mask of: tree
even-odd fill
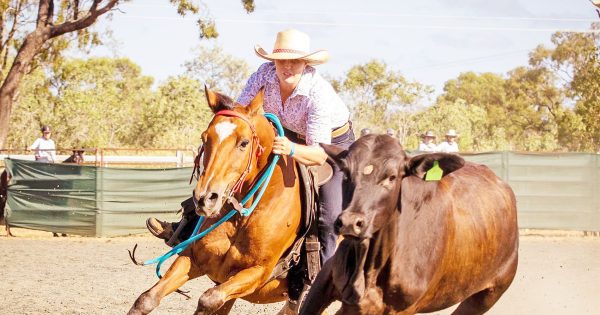
[[[491,143],[484,140],[487,133],[485,127],[485,123],[488,117],[484,109],[477,106],[469,106],[464,100],[460,99],[453,102],[446,101],[440,102],[426,109],[415,116],[416,126],[414,132],[404,145],[408,148],[417,148],[419,143],[421,134],[427,130],[433,130],[438,137],[438,141],[443,141],[443,135],[450,129],[455,129],[460,135],[457,140],[461,151],[487,151],[494,150],[496,143]]]
[[[35,67],[36,62],[60,60],[62,54],[70,45],[70,41],[75,41],[82,47],[100,44],[100,36],[88,29],[99,17],[108,13],[118,5],[127,0],[102,0],[80,1],[58,0],[56,4],[54,0],[0,0],[0,72],[0,138],[0,148],[3,148],[9,131],[9,124],[14,103],[18,96],[19,86],[24,76],[32,71]],[[218,36],[214,21],[207,17],[201,17],[198,21],[201,38],[214,38]],[[189,13],[198,14],[201,7],[194,1],[188,0],[168,0],[177,7],[177,11],[181,16]],[[246,12],[252,12],[254,8],[254,0],[241,0]]]
[[[152,97],[151,87],[153,82],[152,77],[142,76],[140,67],[127,59],[93,58],[86,60],[77,59],[65,61],[57,72],[47,73],[38,70],[24,80],[24,91],[15,107],[14,126],[11,130],[7,143],[14,147],[23,147],[40,135],[38,122],[51,125],[54,130],[54,137],[59,147],[65,148],[84,147],[114,147],[131,145],[137,138],[136,127],[140,119],[146,111]]]
[[[19,35],[25,33],[28,26],[27,17],[34,9],[34,1],[28,0],[18,0],[12,1],[4,0],[1,5],[3,9],[0,27],[4,38],[0,43],[0,55],[2,55],[2,70],[8,69],[8,61],[11,47],[15,47],[17,52],[0,87],[0,147],[4,147],[4,143],[8,133],[9,122],[13,104],[17,95],[19,85],[24,75],[29,72],[35,57],[40,54],[46,45],[48,53],[53,53],[52,48],[59,49],[59,47],[46,44],[50,40],[65,34],[82,31],[91,25],[102,15],[110,11],[120,1],[116,0],[109,0],[105,1],[97,0],[92,1],[86,9],[79,1],[61,1],[56,9],[53,0],[40,0],[37,6],[37,13],[34,29],[19,39]],[[82,40],[89,39],[87,32],[80,32]],[[5,29],[9,31],[5,35]]]
[[[215,46],[211,48],[203,47],[198,47],[195,59],[185,62],[186,72],[187,75],[210,87],[211,89],[215,89],[235,99],[241,92],[250,74],[250,66],[244,60],[236,58],[225,53],[220,46]]]
[[[136,127],[136,140],[133,145],[147,147],[158,147],[181,148],[190,145],[198,145],[201,141],[201,134],[206,128],[213,114],[208,107],[202,86],[198,81],[186,76],[170,77],[164,84],[159,87],[158,91],[143,112]]]
[[[557,84],[569,99],[569,103],[574,105],[565,108],[565,113],[558,122],[560,131],[558,136],[560,145],[572,150],[590,151],[594,152],[600,148],[600,96],[600,47],[600,33],[596,32],[584,33],[574,33],[558,32],[552,35],[552,42],[555,48],[537,47],[530,57],[530,65],[535,68],[544,69],[552,73],[557,80]],[[591,29],[600,31],[600,23],[593,23]]]
[[[417,109],[421,107],[421,101],[429,96],[432,92],[432,88],[416,82],[409,82],[399,71],[388,70],[385,63],[377,60],[373,60],[364,64],[355,66],[348,71],[344,80],[333,84],[341,93],[353,113],[353,120],[357,128],[368,127],[381,131],[389,127],[401,130],[400,136],[402,141],[413,124],[411,118]]]

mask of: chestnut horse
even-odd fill
[[[294,161],[290,158],[281,156],[261,200],[250,216],[235,215],[202,238],[193,243],[179,255],[162,278],[151,288],[139,296],[128,314],[147,314],[157,307],[163,297],[175,291],[189,280],[206,275],[218,285],[202,293],[195,314],[228,314],[237,298],[242,298],[253,303],[271,303],[285,300],[287,296],[287,281],[276,279],[269,281],[271,274],[279,259],[291,247],[298,233],[301,216],[300,188]],[[206,226],[216,222],[233,208],[227,201],[230,193],[236,191],[235,187],[241,187],[240,191],[232,195],[240,201],[251,188],[253,183],[268,165],[275,135],[273,128],[262,113],[263,92],[261,91],[247,107],[235,104],[230,98],[205,89],[209,107],[216,114],[202,135],[204,145],[203,170],[194,189],[194,198],[197,214],[206,217]],[[239,117],[218,114],[222,109],[236,112]]]

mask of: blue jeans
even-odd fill
[[[322,266],[335,253],[338,236],[334,231],[334,222],[341,213],[345,205],[343,203],[344,198],[342,186],[343,182],[343,173],[339,167],[334,163],[332,179],[320,187],[320,196],[318,222],[318,236],[321,247],[320,257]],[[338,137],[332,139],[332,144],[348,149],[350,145],[354,142],[355,138],[352,128],[345,133]]]

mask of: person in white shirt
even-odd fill
[[[446,141],[442,142],[438,147],[438,151],[440,152],[444,152],[449,153],[459,152],[458,143],[457,145],[456,139],[458,135],[454,129],[450,129],[446,134]]]
[[[51,133],[51,129],[47,124],[41,127],[42,137],[36,139],[34,143],[28,148],[31,150],[35,150],[35,161],[50,163],[49,162],[56,163],[56,148],[55,143],[50,137]]]
[[[418,151],[428,152],[435,152],[438,150],[437,146],[434,141],[436,137],[433,131],[432,130],[428,130],[427,132],[422,135],[422,141],[419,145]]]

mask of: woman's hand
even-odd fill
[[[296,145],[292,142],[286,137],[276,137],[274,141],[273,148],[273,153],[278,154],[289,155],[292,151],[292,147]]]

